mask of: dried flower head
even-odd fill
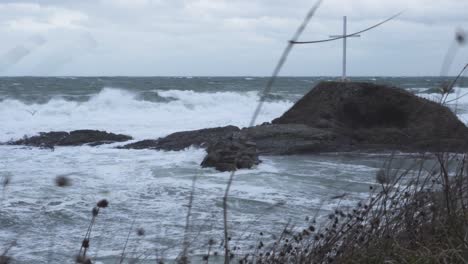
[[[209,239],[208,244],[210,245],[214,245],[216,243],[214,239]]]
[[[144,236],[145,234],[145,230],[142,228],[138,228],[136,231],[138,236]]]
[[[85,248],[89,248],[89,239],[85,238],[82,242],[82,247]]]
[[[71,181],[68,177],[64,176],[57,176],[55,180],[55,184],[59,187],[66,187],[71,186]]]
[[[7,185],[9,185],[11,181],[11,176],[7,175],[5,175],[2,180],[2,185],[4,189]]]
[[[386,172],[382,169],[380,169],[376,174],[376,179],[377,183],[382,184],[387,184],[392,182],[393,181],[393,177]]]
[[[105,208],[108,207],[109,202],[105,199],[100,200],[97,204],[97,207],[101,208]]]
[[[97,216],[99,212],[99,208],[98,207],[94,207],[92,210],[92,214],[94,218],[95,217]]]
[[[456,30],[455,39],[459,45],[464,45],[466,42],[466,32],[461,29]]]

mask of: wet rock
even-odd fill
[[[202,163],[201,164],[202,167],[212,167],[219,171],[234,171],[238,169],[249,169],[260,163],[259,156],[255,143],[248,141],[244,138],[240,137],[240,132],[227,138],[218,141],[207,148],[207,154]]]
[[[433,151],[465,152],[468,148],[468,129],[448,108],[437,103],[424,99],[398,88],[368,83],[340,82],[321,82],[280,117],[268,123],[240,130],[232,126],[175,133],[160,139],[143,141],[128,145],[123,148],[149,148],[169,150],[180,150],[192,145],[207,148],[222,141],[234,133],[239,132],[240,136],[255,143],[257,151],[263,155],[284,155],[326,152],[360,151],[373,152],[397,150],[410,152]],[[223,142],[227,144],[235,144],[231,142]]]
[[[468,129],[449,108],[435,102],[419,97],[399,88],[369,83],[343,82],[321,82],[290,109],[280,117],[272,121],[273,124],[301,124],[318,128],[326,129],[349,139],[349,143],[356,149],[369,149],[415,151],[466,151],[468,147]],[[344,144],[344,148],[350,147]]]
[[[280,117],[268,123],[240,130],[232,126],[174,133],[164,138],[139,142],[125,146],[125,148],[149,148],[171,150],[180,150],[190,146],[206,147],[208,153],[201,165],[205,167],[213,167],[221,171],[232,171],[242,168],[251,168],[259,163],[258,155],[284,155],[329,152],[363,151],[372,152],[395,150],[411,152],[432,151],[465,152],[468,148],[468,129],[449,108],[434,102],[419,97],[399,88],[367,83],[343,82],[321,82]]]
[[[335,151],[337,147],[335,144],[341,146],[346,139],[340,139],[340,136],[332,131],[316,128],[301,124],[270,124],[266,125],[262,125],[249,128],[245,128],[241,130],[241,135],[255,144],[258,151],[261,155],[286,155],[312,153],[331,151]]]
[[[179,132],[171,134],[165,137],[154,140],[145,140],[123,146],[120,148],[129,149],[152,149],[172,151],[179,151],[191,146],[200,147],[207,147],[223,138],[227,137],[233,133],[240,131],[239,127],[231,126],[222,127],[212,128],[190,131]]]
[[[280,117],[268,123],[253,127],[240,129],[234,126],[219,127],[174,133],[162,138],[141,141],[120,147],[126,149],[151,149],[177,151],[192,146],[206,148],[208,153],[201,166],[212,167],[222,171],[231,171],[242,168],[250,168],[259,163],[258,155],[284,155],[326,152],[360,151],[375,152],[393,150],[412,152],[431,151],[467,152],[468,148],[468,129],[449,108],[432,101],[419,97],[399,88],[368,83],[344,82],[321,82]],[[9,144],[49,147],[58,146],[97,145],[128,140],[132,137],[93,130],[80,130],[69,132],[56,132],[42,133],[37,136],[16,141]]]
[[[52,148],[55,146],[74,146],[89,145],[94,146],[118,142],[122,142],[127,141],[132,139],[132,137],[126,135],[110,133],[104,131],[92,130],[74,130],[76,131],[66,132],[61,131],[57,132],[40,132],[38,136],[26,137],[20,140],[9,142],[9,144],[14,145],[23,145],[39,147]]]

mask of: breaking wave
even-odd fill
[[[152,97],[146,93],[143,99],[140,94],[121,89],[105,88],[97,94],[91,96],[87,101],[81,102],[67,100],[61,97],[56,97],[43,104],[36,103],[28,104],[16,99],[6,99],[0,102],[0,121],[2,125],[0,129],[0,142],[44,131],[49,131],[83,129],[97,129],[128,134],[137,138],[152,138],[166,135],[176,131],[228,125],[246,126],[258,102],[259,97],[257,92],[196,92],[189,90],[153,90],[155,100],[147,100]],[[258,120],[258,123],[269,121],[279,116],[293,104],[289,101],[267,101],[264,106]]]

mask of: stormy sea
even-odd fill
[[[123,143],[99,146],[57,147],[53,150],[20,146],[0,145],[0,178],[11,179],[0,191],[0,251],[15,243],[9,253],[17,263],[73,263],[91,219],[91,210],[100,199],[108,199],[109,206],[101,210],[94,226],[89,255],[99,263],[116,263],[125,245],[128,259],[138,259],[140,263],[154,263],[157,258],[174,259],[181,253],[185,234],[190,242],[190,250],[194,256],[201,256],[193,262],[201,261],[210,239],[215,242],[212,250],[222,253],[223,227],[223,214],[222,201],[229,173],[199,167],[206,151],[192,147],[181,151],[131,150],[115,148]],[[248,125],[268,79],[263,77],[0,77],[0,143],[50,131],[69,131],[79,129],[94,129],[130,135],[136,140],[159,138],[174,132],[229,125],[244,127]],[[260,239],[274,239],[287,223],[297,226],[307,225],[311,221],[318,221],[337,207],[354,206],[359,200],[369,196],[369,186],[375,183],[375,176],[390,153],[366,154],[353,152],[295,156],[262,156],[262,163],[251,170],[241,170],[236,173],[230,194],[229,215],[232,245],[247,252]],[[257,120],[257,124],[270,121],[286,111],[318,82],[338,79],[329,77],[281,77],[277,81],[272,92],[267,98]],[[365,77],[351,80],[398,86],[429,100],[439,100],[438,88],[446,79],[435,77]],[[468,122],[468,83],[463,79],[449,97],[450,107],[464,123]],[[54,182],[57,176],[65,176],[71,180],[71,187],[58,188]],[[408,153],[398,153],[392,166],[401,167],[408,161]],[[192,197],[190,226],[186,229],[186,219],[190,197]],[[144,230],[144,235],[138,236],[132,230]]]

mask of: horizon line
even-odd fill
[[[107,78],[166,78],[269,78],[272,76],[262,75],[0,75],[0,78],[102,78],[100,77]],[[355,76],[348,76],[348,78],[422,78],[426,77],[433,78],[450,78],[457,77],[454,75],[445,76],[433,75],[357,75]],[[317,76],[309,75],[310,76],[302,75],[282,75],[278,78],[341,78],[341,76],[335,75],[315,75]],[[462,76],[462,78],[467,78],[466,76]]]

